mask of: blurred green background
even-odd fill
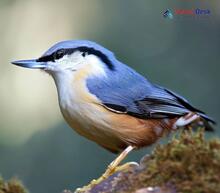
[[[0,173],[5,179],[15,175],[22,179],[24,183],[32,193],[60,192],[66,188],[72,189],[85,184],[97,177],[104,171],[107,165],[115,156],[91,142],[79,136],[69,128],[64,121],[58,108],[57,95],[53,81],[49,76],[39,71],[19,68],[10,64],[12,60],[33,58],[38,57],[53,44],[58,41],[69,39],[87,39],[95,41],[112,50],[120,60],[132,67],[153,81],[171,89],[184,96],[196,106],[205,111],[218,122],[220,122],[220,74],[220,4],[219,0],[205,1],[165,1],[141,0],[137,1],[129,0],[80,0],[65,0],[61,1],[49,0],[42,1],[38,0],[0,0],[0,82]],[[211,10],[211,14],[206,16],[188,16],[174,15],[174,19],[165,19],[162,15],[167,8],[171,10],[178,9],[191,9],[198,8]],[[146,148],[142,150],[131,153],[127,160],[137,161],[151,149]],[[220,135],[219,129],[212,136]]]

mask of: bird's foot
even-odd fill
[[[110,164],[105,172],[100,178],[106,179],[107,178],[116,172],[125,171],[131,168],[140,165],[136,162],[129,162],[125,163],[125,164],[114,167],[112,167],[112,164]]]
[[[133,167],[135,167],[139,165],[138,163],[134,162],[129,162],[119,166],[113,167],[113,166],[112,162],[108,167],[104,174],[100,177],[98,179],[94,179],[87,185],[81,188],[77,188],[75,192],[75,193],[86,192],[98,184],[99,184],[110,176],[117,172],[126,171]]]
[[[126,171],[134,167],[138,167],[140,165],[136,162],[128,162],[124,164],[119,166],[115,169],[115,172],[124,171]]]

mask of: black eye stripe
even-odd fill
[[[50,55],[43,56],[38,59],[37,58],[37,62],[44,62],[53,61],[53,62],[57,59],[59,59],[63,57],[65,55],[69,55],[76,51],[78,51],[82,52],[82,56],[85,57],[87,53],[87,55],[93,54],[94,55],[95,55],[101,59],[103,63],[105,63],[110,70],[114,70],[115,68],[114,66],[108,57],[100,51],[90,47],[81,46],[83,47],[73,48],[62,49],[58,50]]]
[[[75,49],[78,50],[81,52],[87,53],[88,55],[92,54],[95,55],[101,59],[103,63],[105,63],[110,70],[114,70],[115,69],[113,64],[107,56],[100,51],[90,47],[79,47]]]
[[[54,59],[53,55],[45,55],[47,56],[43,56],[37,59],[36,61],[39,62],[43,62],[54,61]]]
[[[62,49],[58,50],[50,55],[43,56],[38,59],[37,58],[37,62],[44,62],[53,61],[53,62],[58,59],[62,58],[64,55],[68,54],[68,50],[66,49]]]

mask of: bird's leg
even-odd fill
[[[135,147],[130,145],[130,146],[127,147],[124,151],[119,154],[119,156],[108,165],[107,169],[103,175],[96,180],[93,180],[93,183],[96,184],[100,183],[103,179],[104,180],[114,173],[117,170],[123,170],[124,167],[125,169],[128,164],[129,166],[129,163],[121,166],[119,167],[121,168],[117,169],[118,166],[125,158]],[[131,162],[131,164],[134,164],[134,162]]]
[[[121,161],[125,159],[125,157],[136,147],[129,145],[131,146],[129,146],[121,153],[120,154],[116,159],[109,164],[107,170],[105,172],[101,177],[103,179],[105,179],[112,174],[113,174],[117,167],[121,162]]]
[[[84,188],[79,188],[75,191],[76,193],[85,192],[90,189],[94,186],[98,184],[107,178],[114,173],[114,172],[119,170],[120,171],[127,167],[128,166],[132,165],[136,165],[138,164],[134,162],[130,162],[123,165],[118,168],[120,169],[117,169],[117,167],[121,162],[129,153],[130,152],[136,147],[132,146],[128,146],[116,159],[109,164],[107,169],[103,175],[97,179],[96,180],[92,180],[89,185],[82,187]]]

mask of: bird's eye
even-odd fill
[[[87,54],[87,52],[82,52],[82,56],[85,57]]]
[[[65,54],[65,50],[62,49],[57,51],[54,53],[54,59],[56,60],[62,58]]]

